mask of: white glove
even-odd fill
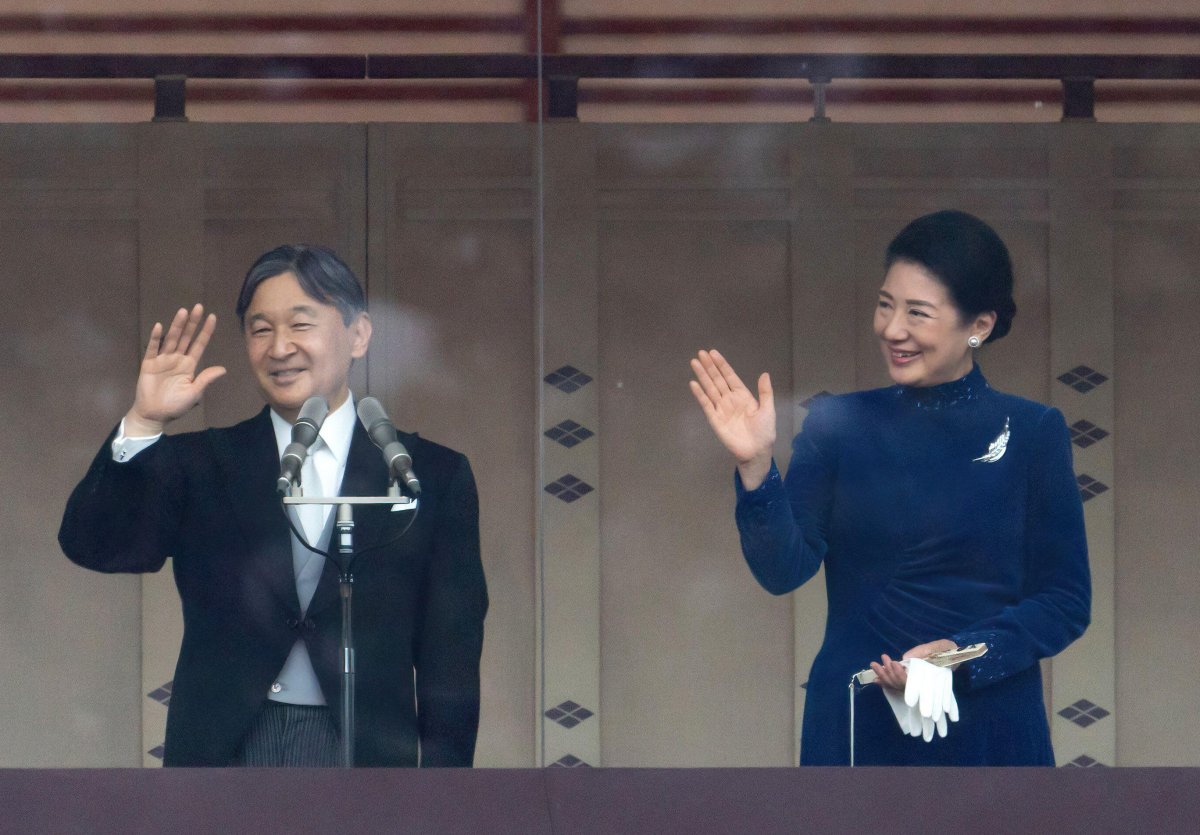
[[[904,700],[909,709],[916,708],[920,717],[921,733],[926,742],[931,741],[935,727],[940,738],[947,735],[947,720],[956,722],[959,718],[957,703],[953,693],[953,674],[949,668],[937,667],[921,659],[908,659],[903,662],[907,669],[907,681]]]
[[[921,659],[908,659],[901,662],[907,671],[907,684],[903,694],[884,686],[883,690],[900,728],[905,734],[931,741],[935,730],[940,737],[945,737],[948,731],[947,720],[956,723],[959,719],[958,707],[953,691],[953,675],[950,669],[937,667]]]
[[[881,685],[884,693],[903,733],[916,737],[922,736],[922,722],[918,707],[910,707],[905,701],[903,692]]]

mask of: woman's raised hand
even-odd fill
[[[208,385],[226,373],[226,368],[219,366],[209,367],[197,374],[196,370],[215,328],[216,318],[213,313],[205,317],[203,306],[197,303],[190,311],[182,308],[176,313],[165,334],[161,323],[154,323],[143,359],[137,383],[134,404],[125,417],[125,435],[132,437],[149,436],[161,432],[166,423],[184,414],[198,403]]]
[[[751,490],[760,485],[770,470],[773,446],[776,438],[776,420],[772,388],[768,373],[759,376],[757,398],[744,384],[724,357],[714,349],[709,351],[701,350],[690,363],[696,378],[689,385],[719,440],[735,456],[744,487]]]

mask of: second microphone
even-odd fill
[[[373,441],[381,450],[391,478],[398,480],[416,497],[421,491],[420,483],[412,469],[412,459],[404,445],[398,438],[396,430],[379,401],[373,397],[364,397],[357,403],[357,412],[359,419]]]

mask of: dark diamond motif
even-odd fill
[[[1084,474],[1082,474],[1077,477],[1077,483],[1079,487],[1082,501],[1085,502],[1107,491],[1109,487],[1101,482]]]
[[[1108,437],[1108,432],[1086,420],[1080,420],[1070,426],[1071,438],[1074,443],[1081,448],[1086,448]]]
[[[1065,763],[1063,767],[1074,767],[1081,768],[1106,767],[1105,764],[1098,761],[1086,755],[1081,755],[1070,762]]]
[[[551,764],[550,767],[574,768],[583,767],[591,767],[588,763],[575,756],[568,754]]]
[[[1108,380],[1107,376],[1083,364],[1057,377],[1059,381],[1081,393],[1086,393],[1097,387]]]
[[[807,690],[808,684],[807,680],[800,685],[801,689]]]
[[[544,715],[553,721],[566,728],[572,728],[594,715],[592,711],[572,701],[566,701],[545,711]]]
[[[813,403],[820,399],[831,395],[831,392],[822,390],[800,402],[800,406],[807,410],[811,409]]]
[[[150,755],[158,759],[163,759],[165,748],[163,744],[160,744],[146,752]]]
[[[593,436],[595,433],[583,426],[571,420],[565,420],[544,432],[545,436],[567,448],[571,448]]]
[[[573,475],[567,474],[545,486],[544,491],[562,500],[567,503],[571,503],[581,498],[595,489]]]
[[[1083,728],[1087,727],[1110,715],[1109,711],[1085,699],[1078,701],[1059,711],[1059,715]]]
[[[172,691],[173,682],[167,682],[146,695],[149,698],[164,705],[169,705]]]
[[[571,393],[591,382],[593,378],[570,365],[565,365],[544,376],[545,382],[566,393]]]

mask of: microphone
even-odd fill
[[[414,496],[421,494],[421,488],[418,480],[412,469],[412,459],[403,444],[398,440],[396,429],[388,418],[380,402],[375,397],[365,397],[358,402],[357,409],[358,417],[374,443],[381,449],[391,477],[402,481]]]
[[[305,401],[292,428],[291,442],[285,447],[280,463],[281,471],[277,484],[277,491],[282,495],[287,495],[299,475],[309,447],[313,445],[319,436],[319,429],[329,413],[328,403],[322,396],[314,395]]]

